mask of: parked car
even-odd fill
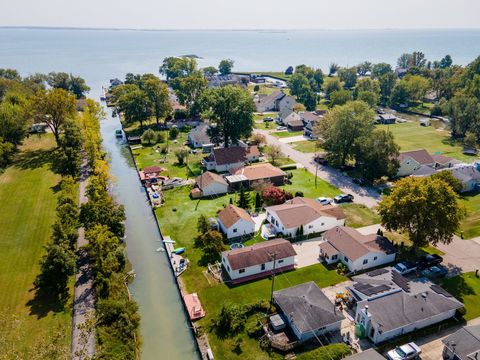
[[[445,267],[441,266],[432,266],[422,271],[422,276],[424,276],[430,278],[441,278],[445,277],[448,273],[448,271]]]
[[[394,270],[403,275],[410,273],[416,270],[417,269],[417,265],[413,262],[409,261],[405,261],[397,264],[393,267]]]
[[[324,154],[316,154],[314,158],[314,161],[321,165],[326,165],[327,163],[327,162],[326,158]]]
[[[322,205],[328,205],[332,203],[333,201],[333,199],[328,197],[318,197],[316,200]]]
[[[354,197],[350,194],[341,194],[337,196],[335,196],[334,201],[336,203],[341,203],[352,202]]]
[[[366,180],[362,178],[353,178],[353,181],[354,183],[359,185],[362,186],[366,185]]]
[[[417,260],[417,264],[418,268],[423,269],[441,264],[443,262],[443,258],[439,255],[435,254],[429,254],[422,257]]]
[[[265,117],[263,120],[263,122],[272,122],[275,120],[271,117]]]
[[[413,342],[410,342],[410,343],[399,346],[394,349],[390,350],[387,354],[387,358],[391,360],[405,360],[416,359],[421,353],[421,348]]]
[[[283,131],[287,130],[287,127],[283,126],[280,126],[276,127],[276,130],[279,131]]]

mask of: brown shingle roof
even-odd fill
[[[447,164],[453,160],[451,157],[439,154],[432,154],[431,156],[436,163],[443,165],[443,164]]]
[[[372,251],[375,252],[382,252],[386,254],[391,254],[396,251],[386,238],[374,234],[370,235],[363,235],[353,228],[337,226],[325,232],[323,236],[326,241],[333,247],[353,261],[367,254]]]
[[[241,219],[243,219],[250,222],[254,222],[250,215],[243,209],[231,204],[230,204],[217,215],[219,219],[225,227],[230,228],[234,224]]]
[[[276,260],[279,260],[297,255],[293,247],[290,242],[284,239],[276,239],[262,242],[244,248],[227,251],[223,253],[228,260],[232,269],[235,270],[261,264],[272,261],[272,254],[276,253]]]
[[[435,162],[431,155],[424,149],[420,149],[420,150],[409,151],[400,153],[398,158],[400,162],[400,163],[410,157],[422,165],[432,164]]]
[[[344,219],[345,215],[343,211],[340,207],[331,205],[324,206],[320,204],[313,199],[307,198],[297,197],[284,204],[268,207],[267,210],[271,212],[275,212],[283,224],[284,227],[288,229],[305,225],[323,216],[334,217],[337,219]]]
[[[236,147],[222,148],[218,148],[213,150],[213,155],[215,159],[216,164],[219,165],[231,164],[248,161],[248,157],[255,156],[259,156],[260,154],[257,146],[253,146],[245,148],[246,147],[234,146]]]
[[[208,171],[201,175],[196,178],[196,184],[201,188],[207,187],[213,183],[220,183],[223,185],[228,185],[222,176],[219,175]]]
[[[244,175],[247,179],[251,181],[255,180],[266,179],[275,177],[286,176],[287,174],[282,170],[276,167],[269,163],[265,163],[267,164],[262,164],[249,166],[237,169],[231,172],[234,175]]]
[[[159,166],[148,166],[150,167],[145,167],[143,170],[144,174],[155,173],[159,173],[165,170],[163,168]]]

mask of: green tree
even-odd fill
[[[175,150],[174,154],[177,159],[177,163],[182,166],[185,162],[189,152],[187,149],[183,148],[181,149],[179,149]]]
[[[309,81],[307,77],[301,73],[295,73],[295,74],[291,76],[290,80],[288,82],[288,86],[292,95],[297,97],[301,95],[305,88],[308,88],[310,85]]]
[[[208,259],[208,261],[213,262],[219,259],[221,252],[225,250],[225,246],[223,242],[223,238],[222,234],[215,230],[209,230],[201,236],[202,240],[201,241],[203,245],[202,249],[204,257]]]
[[[54,88],[49,90],[40,92],[34,97],[32,107],[35,120],[39,122],[45,122],[51,130],[55,138],[58,145],[61,127],[68,120],[74,118],[76,111],[76,106],[75,97],[68,93],[66,90],[58,88]]]
[[[359,91],[357,95],[357,100],[363,101],[368,104],[371,108],[375,108],[377,105],[379,101],[379,97],[378,93],[371,91]]]
[[[179,135],[179,131],[177,127],[171,127],[169,130],[169,139],[173,140],[177,139],[178,135]]]
[[[339,69],[340,69],[339,65],[335,63],[331,63],[329,66],[329,75],[327,76],[331,77],[336,74]]]
[[[389,73],[393,73],[393,71],[391,65],[387,63],[376,63],[378,64],[374,64],[372,68],[372,74],[371,74],[373,78],[380,78],[380,77]]]
[[[378,80],[369,78],[361,78],[363,79],[359,79],[355,87],[354,93],[355,97],[359,92],[365,91],[368,91],[376,93],[380,93],[380,85]]]
[[[476,149],[477,145],[477,140],[476,136],[473,132],[467,131],[465,134],[463,141],[464,146],[467,148],[472,149]]]
[[[379,205],[379,213],[382,219],[382,224],[388,231],[398,231],[407,233],[415,248],[421,247],[430,244],[434,245],[439,242],[449,243],[457,230],[465,214],[465,210],[459,205],[457,195],[448,183],[442,180],[429,177],[423,178],[416,178],[408,177],[398,181],[390,194],[385,196]]]
[[[13,69],[10,69],[0,68],[0,78],[10,80],[17,81],[17,82],[21,81],[21,77],[17,70]]]
[[[61,173],[75,177],[79,174],[81,162],[81,153],[83,141],[82,133],[77,120],[72,119],[65,122],[62,127],[63,131],[58,140],[59,149],[58,162]]]
[[[207,219],[205,215],[201,214],[198,219],[197,224],[197,230],[200,234],[204,234],[210,230],[210,226]]]
[[[185,106],[186,106],[190,116],[196,116],[200,113],[201,107],[200,99],[202,95],[208,87],[208,83],[201,73],[197,71],[189,76],[182,78],[178,79],[176,88],[175,89],[177,95],[180,103]]]
[[[398,58],[397,62],[397,66],[400,68],[406,69],[410,66],[412,57],[412,55],[407,53],[404,53]]]
[[[445,57],[441,59],[440,64],[440,68],[444,69],[447,68],[451,67],[453,63],[453,61],[450,55],[446,55]]]
[[[464,136],[469,131],[475,132],[476,136],[480,136],[480,101],[474,97],[468,96],[458,93],[446,104],[443,110],[450,117],[450,129],[453,137]]]
[[[352,95],[351,91],[342,89],[342,90],[335,91],[330,94],[330,106],[343,105],[352,100]]]
[[[391,94],[390,103],[393,106],[409,105],[409,95],[408,88],[406,82],[402,81],[398,81],[400,82],[397,82],[393,89]]]
[[[333,92],[342,90],[343,88],[342,84],[338,78],[329,78],[325,83],[324,89],[325,93],[325,97],[330,100],[330,96]]]
[[[208,89],[204,94],[201,101],[204,111],[204,115],[216,126],[208,128],[207,132],[213,142],[218,144],[223,142],[225,147],[235,144],[242,138],[248,138],[251,134],[253,126],[253,114],[255,107],[252,97],[248,91],[237,86],[224,86],[224,87]]]
[[[326,150],[330,162],[337,166],[344,165],[346,161],[353,158],[360,140],[372,132],[374,126],[373,122],[375,114],[368,106],[367,104],[361,101],[353,101],[343,105],[335,107],[328,112],[324,117],[324,119],[315,126],[314,131],[317,137],[321,139],[320,146]]]
[[[452,172],[447,170],[443,170],[431,175],[431,178],[435,179],[439,179],[445,182],[450,185],[453,190],[457,193],[459,193],[463,190],[463,186],[462,182],[453,176]]]
[[[188,57],[168,57],[164,59],[162,64],[159,69],[160,74],[165,75],[167,82],[180,78],[186,77],[191,75],[197,71],[197,64],[195,59]]]
[[[408,94],[409,99],[409,103],[411,103],[422,100],[425,96],[427,92],[431,87],[429,80],[421,76],[417,75],[408,75],[400,82],[405,82]]]
[[[147,80],[145,80],[142,87],[150,102],[150,112],[155,116],[157,127],[159,124],[161,118],[166,119],[172,111],[172,107],[170,103],[170,99],[167,86],[161,81],[156,76]]]
[[[221,60],[219,64],[218,69],[221,75],[226,75],[230,74],[232,70],[234,65],[234,61],[230,59],[223,59],[225,60]]]
[[[381,100],[383,104],[388,104],[390,100],[391,95],[397,81],[397,77],[394,72],[391,72],[384,74],[379,77],[379,81]]]
[[[143,123],[151,114],[151,104],[146,94],[136,85],[129,85],[133,86],[127,91],[119,96],[117,100],[116,106],[118,107],[119,111],[123,113],[125,120],[128,124],[132,124],[136,122],[140,122],[140,126],[143,130]]]
[[[4,95],[3,99],[0,103],[0,136],[4,141],[9,142],[15,145],[19,145],[26,135],[28,129],[28,125],[30,120],[28,111],[29,103],[24,95],[9,91]]]
[[[260,210],[263,204],[263,200],[261,195],[258,191],[255,195],[255,210],[258,211]]]
[[[211,76],[215,75],[218,71],[217,68],[216,68],[212,66],[208,66],[202,69],[204,75],[207,76]]]
[[[11,143],[4,140],[0,136],[0,168],[2,168],[9,164],[12,159],[13,155],[15,151],[15,145]]]
[[[372,71],[372,63],[367,61],[366,61],[356,66],[356,68],[359,76],[366,76],[368,72]]]
[[[354,87],[356,84],[358,76],[357,77],[357,72],[355,67],[352,67],[348,68],[343,68],[339,70],[338,71],[338,75],[340,79],[344,84],[345,89],[350,89]]]
[[[153,143],[151,142],[155,142],[157,138],[157,136],[154,130],[150,129],[148,129],[144,131],[142,135],[142,142],[145,142],[149,144],[150,145]]]
[[[231,337],[239,333],[244,329],[246,320],[245,310],[243,306],[236,304],[224,303],[221,308],[220,312],[213,322],[216,331],[220,336],[220,334],[225,337]]]
[[[265,150],[265,153],[271,163],[275,166],[277,160],[283,156],[280,145],[274,144],[270,144],[272,145],[267,146]]]
[[[251,200],[250,198],[250,194],[246,192],[243,186],[241,186],[239,190],[239,197],[237,201],[237,206],[241,208],[246,209],[250,208],[250,204]]]

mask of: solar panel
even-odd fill
[[[409,280],[397,272],[396,271],[392,271],[392,281],[396,284],[403,290],[407,292],[411,291],[410,290],[409,285]]]
[[[433,284],[432,286],[431,284],[431,289],[436,292],[436,293],[441,294],[447,297],[454,297],[444,289],[441,287],[435,284]]]
[[[369,296],[385,291],[390,289],[390,287],[386,285],[379,285],[366,290],[364,293],[365,295]]]
[[[389,272],[390,271],[384,268],[380,268],[367,273],[368,276],[373,277]]]

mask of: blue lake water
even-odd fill
[[[401,31],[397,30],[357,31],[152,31],[96,30],[12,29],[0,28],[0,68],[16,68],[24,75],[36,72],[65,71],[84,77],[92,88],[91,96],[98,99],[102,86],[107,85],[110,78],[116,77],[123,78],[126,72],[141,73],[157,73],[163,57],[193,54],[203,57],[199,60],[200,66],[217,65],[221,59],[230,58],[235,61],[235,71],[282,71],[289,66],[303,63],[327,70],[330,63],[335,62],[343,66],[355,65],[363,61],[394,63],[402,52],[423,51],[429,60],[437,60],[447,54],[451,55],[455,63],[466,65],[480,54],[480,30],[417,30]],[[133,295],[139,304],[142,318],[143,359],[193,359],[197,357],[190,332],[165,254],[154,251],[161,245],[156,224],[137,177],[131,157],[126,147],[116,142],[113,131],[120,126],[118,119],[110,118],[102,123],[103,144],[110,156],[112,174],[116,179],[116,196],[126,206],[127,222],[127,252],[138,276],[131,286]]]

